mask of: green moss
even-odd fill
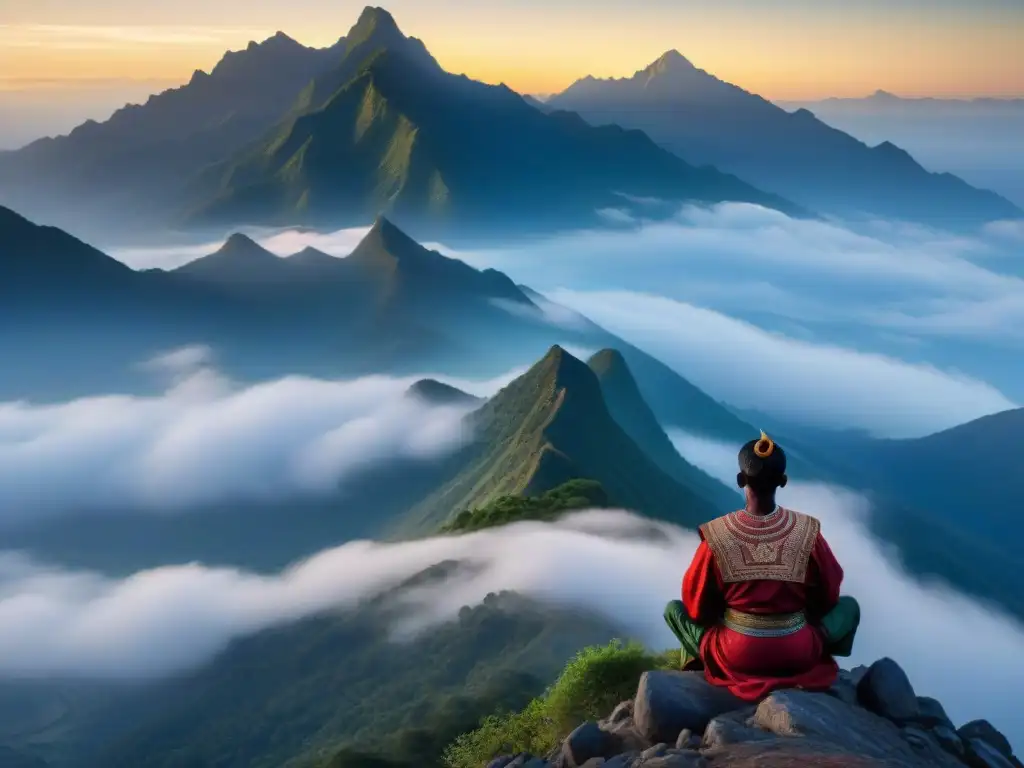
[[[553,686],[542,696],[535,699],[520,712],[493,715],[485,719],[479,728],[457,738],[445,752],[444,761],[449,768],[479,768],[498,755],[528,752],[539,755],[545,754],[582,722],[606,716],[616,704],[634,695],[641,675],[647,670],[671,667],[675,656],[671,654],[652,654],[639,644],[614,641],[606,645],[585,648],[569,663]]]
[[[539,496],[531,497],[510,495],[501,497],[480,508],[461,511],[442,527],[441,532],[466,532],[499,526],[526,520],[551,520],[568,511],[596,507],[606,507],[609,502],[608,497],[600,483],[585,479],[576,479],[563,484]]]

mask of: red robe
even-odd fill
[[[825,653],[824,642],[818,623],[838,602],[843,571],[824,538],[818,532],[803,583],[763,580],[725,583],[710,546],[702,539],[682,583],[682,601],[691,619],[708,628],[701,640],[701,654],[707,680],[714,685],[726,687],[736,696],[747,701],[757,701],[777,689],[798,687],[810,690],[826,690],[835,682],[839,669],[833,658]],[[720,624],[725,607],[751,614],[784,614],[805,610],[808,624],[795,633],[782,637],[753,637],[736,632]]]

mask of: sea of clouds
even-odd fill
[[[694,533],[662,525],[659,539],[634,535],[651,523],[617,511],[590,511],[553,523],[521,523],[506,529],[392,544],[358,541],[325,551],[272,576],[193,564],[142,571],[121,580],[39,564],[14,553],[0,554],[0,676],[12,678],[59,676],[120,679],[152,678],[185,671],[212,658],[232,639],[334,607],[344,607],[396,585],[433,564],[454,559],[473,564],[444,583],[421,588],[409,597],[412,629],[426,631],[434,624],[456,616],[460,606],[477,604],[490,592],[512,589],[554,606],[590,609],[615,620],[653,648],[671,647],[674,641],[660,618],[665,602],[678,595],[681,576],[698,542]],[[844,489],[796,484],[783,492],[783,502],[820,516],[830,544],[846,570],[845,592],[858,596],[864,615],[851,665],[890,655],[904,665],[920,694],[938,697],[956,721],[987,717],[1019,745],[1024,738],[1018,715],[1019,692],[1024,682],[1024,629],[1013,621],[942,586],[917,583],[900,570],[859,525],[867,502]]]
[[[269,501],[334,491],[349,478],[381,462],[396,458],[429,459],[457,449],[470,437],[463,418],[470,406],[435,405],[405,394],[417,377],[368,376],[350,380],[327,380],[295,376],[239,386],[216,371],[212,351],[200,345],[168,351],[142,365],[164,379],[166,390],[154,396],[107,395],[45,405],[22,402],[0,403],[0,527],[43,516],[122,509],[155,513],[185,511],[221,501]],[[512,370],[497,379],[473,381],[437,376],[474,395],[491,395],[522,371]]]
[[[554,325],[572,326],[582,313],[661,358],[718,398],[785,418],[894,436],[922,434],[1014,406],[1024,398],[1019,385],[1024,304],[1019,223],[1007,222],[968,238],[880,222],[856,233],[831,222],[798,222],[752,206],[728,205],[684,210],[671,222],[640,222],[618,214],[619,230],[569,233],[530,245],[461,253],[437,246],[477,266],[498,267],[549,296],[543,312]],[[414,593],[413,628],[424,629],[497,590],[512,589],[554,605],[588,608],[603,613],[655,648],[673,643],[660,617],[665,601],[678,595],[680,578],[697,543],[693,533],[663,525],[659,541],[631,534],[651,525],[624,512],[591,510],[551,524],[523,523],[506,529],[401,543],[349,542],[271,575],[193,564],[145,570],[123,579],[76,571],[7,551],[0,556],[0,675],[135,678],[174,674],[204,662],[237,637],[379,593],[442,560],[458,559],[477,565]],[[160,396],[88,398],[56,405],[0,404],[0,520],[66,506],[69,500],[93,508],[128,498],[147,510],[184,509],[225,496],[258,498],[333,487],[372,462],[395,456],[436,455],[462,444],[461,412],[413,402],[403,395],[411,380],[376,376],[342,383],[295,377],[240,387],[217,374],[207,349],[196,347],[171,352],[148,365],[169,382]],[[846,591],[859,597],[864,613],[853,664],[889,655],[904,665],[921,694],[939,697],[956,721],[985,717],[1024,744],[1017,703],[1024,680],[1024,628],[997,610],[966,598],[948,587],[911,579],[862,526],[869,502],[844,488],[792,483],[780,500],[822,518],[826,536],[846,570]],[[311,245],[340,257],[349,253],[364,231],[260,233],[261,243],[283,256]],[[729,483],[737,449],[674,432],[673,443],[693,463]],[[133,267],[173,266],[215,249],[209,245],[116,253]],[[517,372],[497,382],[450,382],[477,394],[490,394]]]
[[[551,299],[545,315],[551,323],[578,328],[577,312],[657,356],[717,398],[743,408],[755,408],[781,420],[801,421],[815,426],[864,429],[889,438],[922,435],[1020,404],[1024,395],[1024,222],[997,222],[970,236],[930,230],[916,225],[874,221],[855,231],[836,222],[798,220],[750,204],[724,204],[708,208],[686,207],[668,221],[644,221],[619,211],[619,227],[566,233],[519,245],[462,251],[437,244],[428,245],[480,268],[493,266]],[[331,233],[288,231],[254,233],[264,246],[284,257],[309,245],[341,258],[351,251],[366,229],[349,229]],[[218,242],[195,246],[117,251],[114,255],[135,267],[174,266],[215,250]]]

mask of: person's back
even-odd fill
[[[740,471],[736,480],[746,495],[746,508],[708,522],[700,528],[701,542],[683,581],[682,599],[669,602],[664,618],[683,645],[684,669],[703,664],[708,681],[725,687],[741,698],[752,702],[779,688],[827,689],[835,681],[838,668],[832,656],[849,655],[859,619],[859,608],[853,598],[839,596],[843,572],[820,531],[817,519],[774,504],[776,489],[787,484],[784,452],[762,433],[761,439],[748,442],[739,453]]]

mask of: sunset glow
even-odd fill
[[[1024,31],[1024,4],[1002,0],[863,3],[784,1],[667,2],[660,0],[584,3],[580,0],[492,0],[488,2],[395,0],[387,4],[405,33],[422,38],[446,69],[534,94],[559,91],[583,75],[627,76],[674,47],[701,68],[772,99],[862,95],[880,88],[908,96],[1024,96],[1024,56],[1019,55],[1019,41]],[[148,80],[169,85],[186,81],[195,69],[209,70],[228,49],[237,49],[282,30],[306,45],[326,46],[345,34],[362,9],[363,2],[206,0],[142,4],[120,0],[8,0],[0,11],[0,88],[7,90],[81,84],[102,80]]]

